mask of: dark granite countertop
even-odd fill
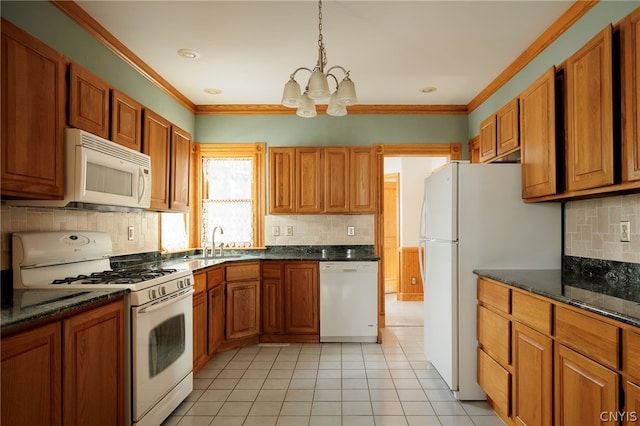
[[[620,285],[611,285],[599,277],[587,276],[579,276],[565,273],[561,270],[507,270],[479,269],[474,271],[477,275],[492,279],[551,299],[584,309],[633,326],[640,327],[640,299],[635,291],[620,291]],[[638,289],[633,282],[631,285],[634,289]]]
[[[2,333],[26,325],[31,325],[55,316],[71,313],[76,310],[85,307],[107,300],[121,297],[129,291],[125,289],[101,290],[96,291],[31,289],[27,290],[13,289],[12,294],[2,296],[0,319],[0,329]]]

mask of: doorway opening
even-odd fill
[[[424,318],[423,291],[418,249],[420,208],[422,203],[424,179],[436,169],[452,160],[460,159],[461,144],[438,144],[436,145],[389,145],[379,146],[378,152],[379,180],[380,207],[376,216],[376,251],[381,259],[381,271],[379,283],[380,295],[380,327],[392,326],[397,327],[422,327]]]

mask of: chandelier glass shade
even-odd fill
[[[316,116],[315,102],[329,99],[329,103],[326,114],[334,116],[343,116],[347,114],[346,106],[357,104],[355,85],[349,77],[350,71],[339,65],[333,66],[325,70],[327,64],[326,53],[322,33],[322,0],[319,0],[318,5],[319,34],[318,39],[318,61],[313,69],[302,67],[298,68],[290,75],[290,79],[285,85],[281,102],[284,107],[297,108],[296,114],[301,117],[310,118]],[[296,74],[302,70],[309,71],[310,77],[303,93],[295,78]],[[340,70],[344,75],[343,80],[339,82],[333,70]],[[331,93],[329,83],[329,76],[335,83],[335,91]]]

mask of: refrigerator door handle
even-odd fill
[[[426,243],[424,240],[420,240],[418,248],[419,266],[420,273],[423,285],[423,292],[424,290],[425,281],[424,266],[424,260],[423,256],[425,255]]]
[[[420,211],[419,220],[419,238],[421,239],[426,238],[425,231],[425,207],[427,202],[426,198],[426,194],[422,202]]]

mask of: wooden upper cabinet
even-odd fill
[[[323,185],[322,174],[323,170],[322,163],[322,152],[321,148],[312,147],[308,148],[295,148],[295,164],[296,212],[301,213],[320,213],[323,208]]]
[[[143,115],[143,152],[151,157],[151,167],[152,171],[151,182],[151,200],[150,209],[167,210],[169,207],[169,166],[171,134],[171,123],[149,109],[145,109]]]
[[[614,184],[613,98],[612,51],[612,26],[609,25],[566,61],[566,104],[567,190],[589,189]]]
[[[473,163],[480,163],[480,137],[479,135],[469,140],[469,154],[470,162]]]
[[[116,89],[112,89],[111,94],[111,128],[110,137],[112,141],[139,152],[142,151],[142,114],[143,106],[125,94]]]
[[[69,116],[68,120],[71,127],[79,128],[104,138],[109,138],[109,108],[110,86],[105,82],[87,70],[75,63],[71,63],[69,70]]]
[[[64,194],[64,171],[63,166],[66,88],[66,63],[63,56],[2,18],[1,25],[1,142],[1,180],[0,185],[2,195],[24,198],[47,199],[61,199]]]
[[[493,114],[481,122],[480,127],[480,162],[487,162],[497,156],[496,135],[496,118],[495,114]]]
[[[496,154],[499,155],[506,154],[518,149],[520,142],[519,136],[518,103],[518,99],[516,98],[504,106],[496,112]]]
[[[371,147],[350,147],[350,212],[366,213],[375,211],[376,201],[376,167],[375,156]]]
[[[349,172],[350,168],[349,155],[349,148],[345,147],[331,147],[325,149],[324,174],[324,208],[325,212],[334,213],[349,212],[350,197]]]
[[[295,212],[295,148],[269,148],[269,209],[270,213],[291,213]]]
[[[623,20],[620,26],[621,64],[622,81],[621,86],[623,126],[622,131],[622,181],[633,181],[640,180],[640,48],[640,8],[636,10]]]
[[[170,174],[171,178],[170,183],[170,210],[189,211],[190,168],[191,146],[191,135],[187,132],[175,126],[171,126],[171,169]]]
[[[555,107],[555,66],[548,70],[520,95],[520,124],[522,179],[522,198],[526,199],[555,194],[557,190],[557,183]]]

